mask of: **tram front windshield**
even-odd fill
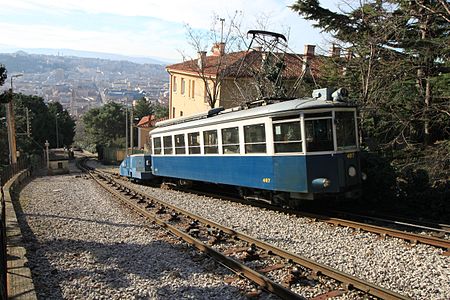
[[[337,139],[337,146],[338,150],[344,150],[355,149],[357,145],[356,142],[356,133],[354,113],[353,111],[336,111],[335,114],[336,133]]]
[[[326,112],[324,113],[305,114],[305,121],[306,143],[306,147],[308,152],[334,151],[333,137],[332,120],[332,116],[331,112]]]
[[[308,152],[334,151],[333,132],[333,123],[332,112],[324,112],[320,113],[312,113],[304,115],[305,121],[306,147]],[[357,145],[356,136],[356,128],[354,111],[335,111],[335,122],[337,147],[337,151],[356,149]]]

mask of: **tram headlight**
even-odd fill
[[[352,177],[356,176],[356,168],[354,166],[350,166],[348,169],[348,174],[351,178]]]
[[[327,178],[317,178],[313,180],[312,181],[312,185],[314,189],[321,190],[321,189],[329,187],[331,185],[331,181]]]
[[[367,174],[363,172],[362,171],[361,177],[363,181],[366,181],[367,179]]]

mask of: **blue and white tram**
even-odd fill
[[[152,175],[175,179],[181,182],[199,181],[237,186],[244,196],[269,199],[276,203],[286,203],[294,206],[298,199],[307,199],[312,200],[325,195],[340,195],[350,198],[359,197],[362,174],[360,168],[358,136],[355,105],[328,98],[329,92],[325,91],[317,97],[291,100],[247,109],[232,109],[196,116],[169,120],[158,123],[156,128],[150,132],[152,143]]]

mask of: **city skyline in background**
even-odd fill
[[[20,0],[12,1],[0,0],[2,37],[0,41],[0,52],[13,52],[21,50],[33,53],[60,55],[71,55],[68,49],[91,52],[93,57],[102,53],[120,54],[124,56],[153,58],[163,63],[170,63],[182,60],[183,55],[194,56],[196,51],[188,43],[186,24],[198,32],[206,32],[211,29],[215,16],[226,19],[224,25],[226,29],[237,10],[241,17],[243,31],[258,28],[288,34],[289,46],[294,52],[301,53],[305,44],[317,45],[317,51],[328,49],[331,39],[312,26],[313,22],[306,21],[288,7],[296,0],[258,0],[253,2],[234,0],[221,2],[201,1],[155,1],[131,0],[125,4],[116,0],[108,1],[65,0],[57,1]],[[323,5],[333,10],[339,9],[335,2],[323,0]]]

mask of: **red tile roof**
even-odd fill
[[[158,122],[164,120],[168,118],[161,118],[157,119],[155,115],[147,115],[149,116],[144,116],[139,122],[137,125],[137,127],[143,128],[147,128],[154,127],[157,121]]]
[[[220,56],[213,55],[204,57],[204,74],[206,75],[215,76],[221,72],[221,75],[228,77],[248,77],[258,72],[264,57],[270,59],[271,57],[270,53],[257,51],[241,51],[227,54]],[[303,61],[305,60],[305,56],[300,54],[278,53],[274,54],[279,58],[283,58],[286,66],[283,71],[283,77],[288,78],[296,78],[301,76],[303,68]],[[199,74],[200,71],[198,63],[199,59],[195,59],[184,62],[170,65],[165,68],[169,71],[177,71],[195,74]],[[316,61],[313,57],[310,61],[311,70],[316,74]]]

